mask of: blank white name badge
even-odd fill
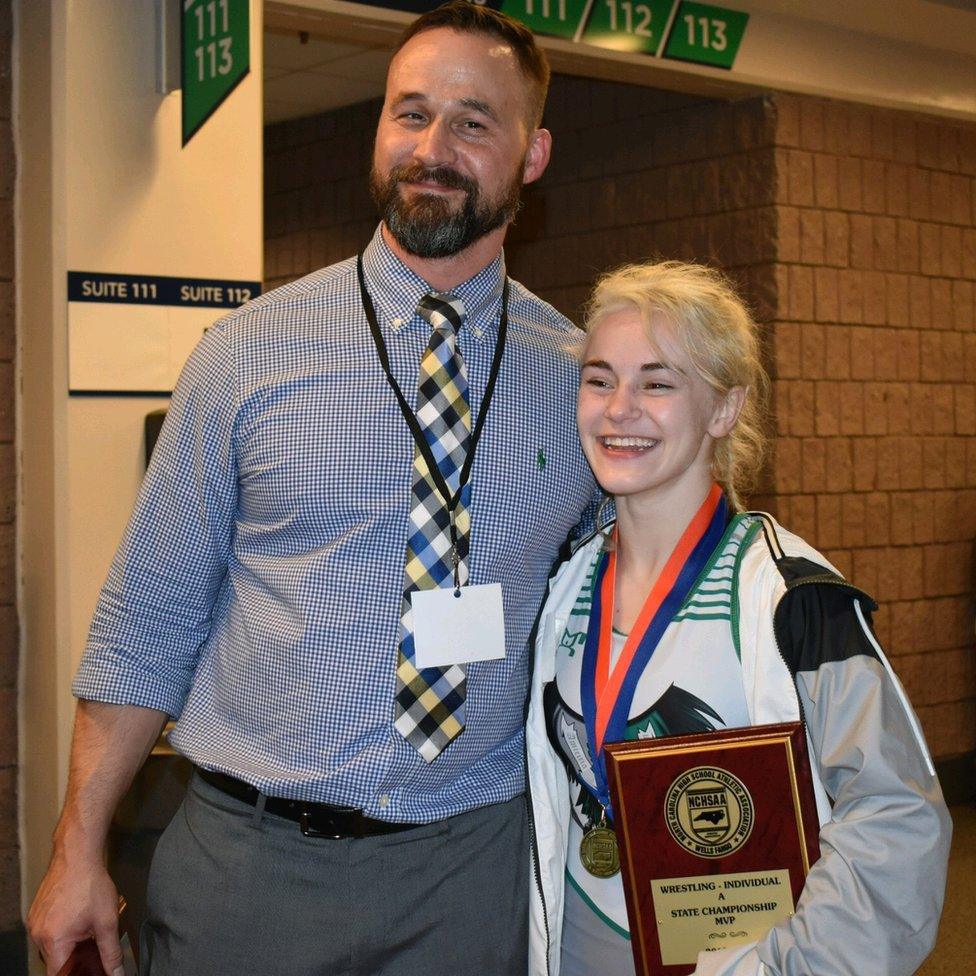
[[[416,668],[421,669],[505,658],[505,627],[501,583],[461,587],[459,597],[453,587],[411,592],[411,600]]]

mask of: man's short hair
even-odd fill
[[[439,28],[447,28],[462,33],[484,34],[498,39],[510,46],[518,61],[520,69],[532,88],[529,101],[534,126],[538,126],[541,121],[550,82],[550,67],[545,53],[536,43],[533,33],[525,26],[502,12],[464,0],[450,0],[440,6],[421,15],[408,26],[401,36],[393,53],[394,57],[410,39],[426,31]]]

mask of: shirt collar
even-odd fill
[[[421,297],[435,291],[423,278],[408,267],[394,254],[385,241],[380,224],[363,253],[363,265],[367,288],[376,310],[378,321],[382,330],[397,332],[410,327],[430,328],[427,322],[415,311]],[[504,255],[500,252],[496,258],[474,276],[451,289],[449,294],[462,300],[466,314],[463,329],[468,329],[475,338],[482,339],[486,332],[497,328],[499,303],[505,278]]]

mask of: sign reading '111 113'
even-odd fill
[[[731,69],[741,44],[749,17],[747,13],[685,0],[529,0],[502,0],[501,9],[539,34],[548,34],[613,50],[631,52]]]
[[[181,0],[182,141],[184,146],[250,71],[249,0]]]

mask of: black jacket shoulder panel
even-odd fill
[[[830,569],[806,557],[786,555],[780,546],[772,521],[763,516],[764,537],[775,565],[785,582],[786,590],[774,613],[774,632],[779,649],[793,676],[802,671],[814,671],[824,664],[863,655],[878,659],[876,648],[856,616],[855,601],[859,604],[866,624],[870,626],[871,614],[878,606],[869,595]]]
[[[847,583],[840,576],[828,568],[805,557],[784,555],[775,560],[776,567],[783,577],[788,589],[796,585],[802,585],[807,581],[814,580],[835,580],[840,583]]]
[[[779,648],[791,673],[814,671],[826,663],[842,661],[861,654],[879,660],[876,649],[857,616],[855,601],[860,602],[865,624],[870,626],[870,612],[876,607],[872,600],[855,587],[845,583],[841,578],[830,574],[832,578],[809,579],[802,584],[789,587],[776,609],[774,616],[774,631]]]

